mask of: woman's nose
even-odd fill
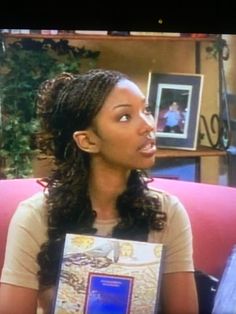
[[[152,114],[143,114],[142,112],[141,117],[141,123],[140,132],[141,134],[146,133],[147,133],[151,132],[155,130],[155,125],[154,118]]]

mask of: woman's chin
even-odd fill
[[[154,158],[144,161],[146,162],[141,163],[139,167],[135,167],[138,169],[148,170],[148,169],[152,168],[155,164],[155,158],[156,160],[155,156]]]

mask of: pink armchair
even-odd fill
[[[150,185],[167,191],[178,196],[187,209],[192,224],[193,234],[194,256],[195,268],[208,273],[218,278],[222,275],[226,262],[234,244],[236,244],[236,188],[198,183],[166,179],[155,179]],[[14,179],[12,180],[0,180],[0,273],[2,268],[6,242],[8,225],[11,218],[19,202],[36,192],[42,190],[42,186],[37,183],[36,179]]]
[[[11,218],[19,202],[27,198],[33,194],[43,189],[43,187],[39,184],[37,182],[35,178],[29,179],[18,179],[0,180],[0,274],[2,269],[4,259],[5,251],[5,247],[6,243],[8,226]]]

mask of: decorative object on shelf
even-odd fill
[[[63,71],[77,72],[78,73],[95,66],[100,52],[89,50],[84,47],[81,48],[70,46],[67,40],[54,41],[53,39],[35,40],[28,38],[21,38],[7,45],[3,36],[1,40],[0,59],[0,103],[1,107],[0,126],[0,163],[5,165],[4,174],[8,178],[19,178],[32,176],[32,159],[37,153],[35,142],[35,134],[37,130],[38,123],[36,117],[36,108],[35,100],[37,91],[41,82]]]
[[[160,37],[158,36],[174,37],[180,37],[181,35],[181,33],[173,32],[142,32],[134,31],[130,31],[130,35],[133,36],[156,36]]]
[[[108,35],[115,36],[129,36],[130,34],[130,32],[128,31],[108,31]]]
[[[84,35],[107,35],[108,33],[108,31],[102,30],[75,30],[74,32],[75,34]]]
[[[221,89],[220,110],[220,138],[219,147],[224,149],[228,149],[231,143],[231,121],[229,105],[228,96],[228,92],[226,78],[225,74],[224,61],[228,60],[230,55],[228,46],[226,40],[224,40],[224,45],[222,45],[222,48],[219,55],[220,71],[221,71],[220,75],[221,79]]]
[[[208,38],[210,35],[206,33],[192,33],[191,32],[190,37],[195,38]]]
[[[47,29],[49,30],[41,30],[41,34],[48,35],[57,35],[58,34],[58,30],[51,30]]]
[[[206,52],[210,55],[216,59],[217,59],[220,57],[225,61],[229,59],[229,48],[226,40],[222,38],[223,37],[219,34],[215,36],[215,40],[212,42],[211,46],[207,46],[206,48]]]
[[[224,61],[228,60],[230,56],[230,53],[228,45],[225,39],[224,39],[219,35],[212,45],[206,48],[206,51],[218,60],[219,64],[220,74],[220,110],[219,114],[213,114],[210,120],[210,125],[208,125],[207,121],[204,115],[201,115],[201,120],[203,124],[205,132],[200,135],[202,136],[206,135],[207,139],[212,147],[224,150],[228,149],[231,143],[231,132],[230,113],[228,97],[227,85],[226,81],[224,65]],[[216,134],[217,136],[214,142],[211,135]]]
[[[150,105],[155,118],[157,143],[158,147],[164,147],[191,150],[195,150],[197,146],[198,127],[199,123],[201,100],[203,81],[203,75],[199,74],[167,73],[154,73],[150,72],[148,82],[148,90],[147,94]]]
[[[208,140],[210,144],[213,148],[218,148],[220,141],[220,122],[219,115],[215,114],[214,113],[211,117],[210,124],[210,130],[207,122],[206,118],[202,113],[200,116],[200,122],[202,122],[204,126],[205,133],[199,132],[200,140],[204,138],[204,135],[206,135]],[[216,139],[215,142],[212,138],[211,133],[216,134]]]
[[[207,122],[206,118],[204,115],[200,115],[200,120],[203,124],[205,132],[205,133],[200,132],[200,138],[204,138],[204,135],[206,135],[208,141],[211,146],[212,147],[218,149],[226,150],[229,148],[231,141],[231,133],[230,120],[226,120],[219,118],[221,117],[217,114],[213,114],[211,117],[210,122],[210,128]],[[215,142],[212,137],[213,133],[214,135],[215,133],[216,137]]]

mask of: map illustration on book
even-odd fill
[[[153,314],[157,312],[159,300],[159,295],[161,275],[161,267],[163,256],[163,244],[142,242],[127,240],[121,240],[87,235],[67,234],[66,236],[59,277],[56,298],[54,306],[54,314],[70,314],[74,313],[83,314]]]

